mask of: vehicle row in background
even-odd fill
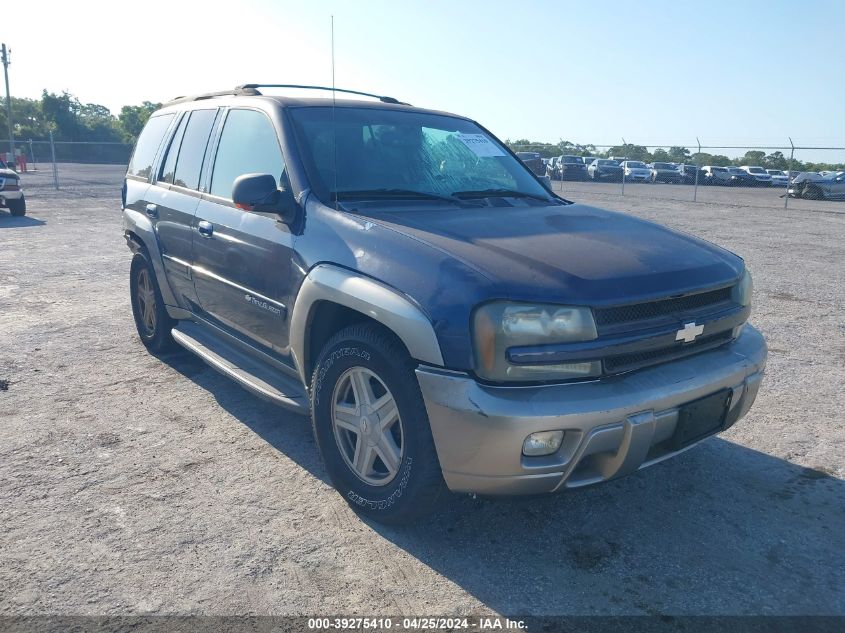
[[[587,180],[620,182],[623,178],[626,182],[699,184],[705,185],[785,187],[790,178],[788,172],[751,165],[737,166],[701,166],[664,162],[647,163],[616,156],[605,158],[564,155],[543,159],[539,152],[516,152],[517,156],[537,175],[552,180],[580,181]],[[792,172],[792,177],[796,178],[797,172]],[[825,174],[813,174],[825,178]]]

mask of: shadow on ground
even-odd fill
[[[621,480],[560,495],[498,500],[483,500],[447,494],[437,515],[411,527],[393,528],[371,523],[372,529],[478,599],[490,609],[509,615],[641,613],[650,614],[844,614],[845,606],[845,482],[822,470],[802,467],[716,437],[689,452]],[[288,414],[246,392],[193,357],[179,354],[163,360],[214,396],[222,407],[278,450],[323,481],[327,481],[306,418]]]
[[[21,217],[12,216],[0,209],[0,229],[11,228],[19,228],[36,226],[40,226],[46,224],[45,221],[29,216],[19,216]]]

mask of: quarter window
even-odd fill
[[[180,123],[170,143],[164,163],[160,171],[158,181],[172,184],[174,181],[176,162],[185,128],[189,117],[185,116]]]
[[[279,181],[284,168],[284,163],[274,127],[268,117],[262,113],[254,110],[233,109],[228,113],[218,146],[212,177],[210,193],[230,200],[234,180],[243,174],[254,173],[272,174]]]
[[[217,111],[213,110],[195,110],[191,114],[180,146],[173,183],[178,186],[194,189],[198,188],[201,169],[210,134]]]
[[[166,132],[173,118],[174,114],[166,114],[150,118],[139,137],[128,168],[128,174],[146,179],[150,177],[154,160]]]

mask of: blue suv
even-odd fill
[[[737,422],[751,407],[761,382],[767,353],[763,337],[748,323],[753,285],[742,259],[710,243],[625,215],[576,204],[555,196],[498,138],[469,118],[409,106],[392,98],[340,90],[324,99],[262,95],[282,86],[251,85],[224,92],[179,98],[154,113],[139,137],[122,190],[125,237],[133,255],[130,272],[131,306],[141,341],[155,354],[180,344],[254,393],[291,410],[310,414],[316,442],[334,486],[355,510],[382,522],[403,523],[432,510],[445,490],[493,495],[533,494],[565,490],[612,479],[668,458]]]

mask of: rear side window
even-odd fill
[[[172,184],[174,181],[175,170],[177,158],[184,131],[188,121],[188,116],[184,116],[181,121],[170,143],[165,160],[161,168],[158,180],[160,182],[166,182]]]
[[[173,183],[175,185],[192,189],[198,188],[201,169],[211,130],[217,113],[216,110],[196,110],[191,113],[180,146]]]
[[[219,142],[212,175],[210,194],[230,199],[234,180],[241,175],[249,173],[261,173],[273,175],[278,181],[281,177],[284,167],[282,156],[274,127],[267,116],[258,111],[234,109],[228,113]]]
[[[148,179],[152,172],[152,166],[156,155],[174,115],[167,114],[153,117],[149,120],[138,138],[128,170],[128,174],[142,178]]]

